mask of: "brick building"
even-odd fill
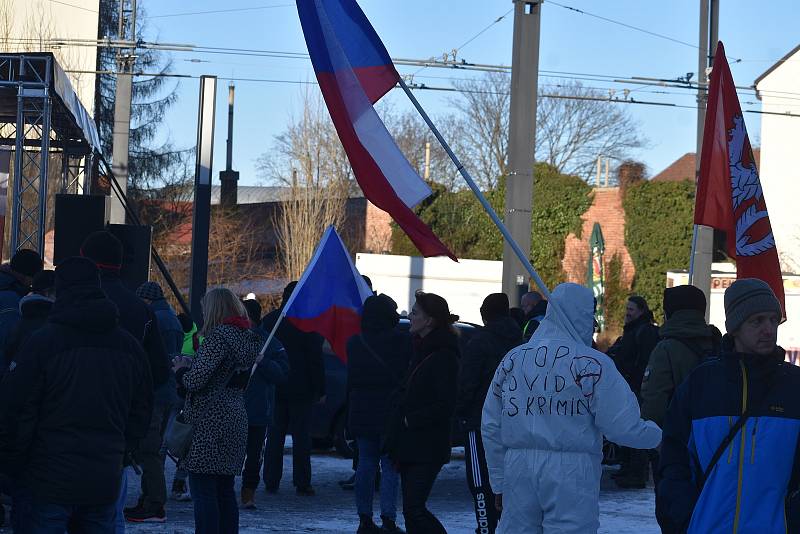
[[[567,277],[567,281],[585,284],[589,257],[589,241],[595,221],[600,223],[605,242],[605,258],[606,266],[615,254],[619,254],[622,261],[622,276],[624,284],[631,285],[635,270],[631,257],[625,245],[625,215],[622,203],[622,196],[620,187],[594,189],[594,197],[592,205],[582,217],[583,224],[580,238],[573,234],[569,234],[566,239],[564,257],[562,261],[562,267]]]

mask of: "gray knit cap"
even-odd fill
[[[765,312],[774,312],[781,316],[782,310],[780,303],[767,283],[758,279],[740,279],[727,288],[724,295],[724,304],[726,316],[725,326],[728,333],[734,332],[752,315]]]

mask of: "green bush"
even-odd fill
[[[623,203],[626,215],[625,242],[634,264],[636,272],[632,289],[647,300],[658,321],[663,317],[662,302],[667,270],[688,269],[692,240],[695,185],[692,181],[672,182],[651,182],[639,183],[627,189]]]
[[[542,278],[551,287],[565,279],[561,263],[564,254],[565,238],[570,232],[580,236],[582,224],[581,216],[587,211],[592,202],[591,187],[578,177],[560,174],[553,168],[545,164],[537,164],[535,168],[534,187],[534,206],[532,224],[531,260]],[[417,212],[458,258],[501,260],[503,251],[503,238],[470,190],[448,192],[437,186],[433,195],[417,208]],[[392,253],[404,255],[417,255],[418,251],[403,232],[395,224],[393,228]],[[502,216],[505,197],[505,181],[501,179],[498,188],[484,193],[495,211]]]
[[[619,253],[615,253],[610,260],[606,262],[605,271],[605,287],[604,304],[605,330],[611,338],[615,338],[621,334],[624,319],[626,302],[630,292],[630,288],[625,284],[622,275],[622,259]]]

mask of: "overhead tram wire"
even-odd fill
[[[568,100],[589,101],[652,106],[686,109],[696,109],[696,107],[668,102],[644,101],[629,99],[624,99],[613,97],[561,95],[557,94],[541,94],[540,98],[548,98]],[[302,85],[318,85],[316,81],[309,81],[233,77],[217,76],[218,80],[248,83],[268,83]],[[410,89],[477,94],[511,94],[492,91],[463,90],[452,87],[439,87],[422,84],[409,85]],[[154,76],[175,77],[187,79],[200,79],[200,75],[193,75],[169,73],[152,73],[141,72],[132,74],[136,76]],[[777,115],[795,117],[800,117],[800,112],[795,113],[766,112],[755,110],[743,109],[743,112],[761,114]],[[79,71],[67,70],[66,73],[82,73],[111,74],[111,71]]]
[[[166,43],[153,43],[141,41],[136,45],[143,48],[202,54],[240,55],[286,59],[309,59],[308,54],[299,52],[200,46],[201,45]],[[546,76],[550,75],[582,81],[599,81],[609,83],[651,85],[657,84],[662,87],[668,87],[695,91],[699,88],[696,82],[683,82],[677,79],[642,77],[635,76],[631,77],[564,71],[539,70],[540,75]],[[448,61],[432,59],[425,60],[402,58],[393,58],[394,64],[402,66],[423,66],[477,72],[495,71],[510,72],[510,66],[473,63],[462,61]],[[51,46],[64,46],[117,47],[121,48],[130,47],[130,43],[105,39],[94,40],[86,39],[50,39]],[[800,94],[786,91],[760,91],[761,94],[772,96],[785,95],[780,97],[789,100],[800,99]],[[737,86],[737,93],[755,96],[757,91],[751,86]],[[40,42],[36,39],[10,39],[15,42]]]
[[[514,11],[514,7],[512,7],[502,15],[497,18],[466,41],[462,44],[454,49],[454,59],[457,54],[462,49],[470,44],[479,37],[495,25],[499,23],[511,13]],[[427,65],[423,65],[419,70],[414,73],[414,76],[418,74],[428,67]]]
[[[214,10],[166,14],[158,15],[148,15],[148,19],[178,17],[211,14],[218,14],[238,12],[253,11],[271,9],[285,7],[293,7],[295,4],[277,4],[273,5],[259,6],[241,8],[237,8]]]

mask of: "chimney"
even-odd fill
[[[237,195],[237,184],[239,177],[239,172],[232,170],[233,144],[233,126],[235,86],[232,81],[229,86],[228,133],[226,144],[227,151],[226,158],[226,166],[225,170],[220,172],[220,180],[221,184],[220,197],[220,204],[225,208],[235,208],[238,202]]]

